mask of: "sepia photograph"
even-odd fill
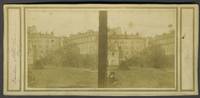
[[[103,79],[105,88],[173,88],[175,85],[175,44],[176,22],[176,10],[172,9],[146,9],[116,10],[101,11],[79,10],[63,10],[29,9],[26,14],[28,41],[28,87],[35,88],[50,88],[55,87],[78,88],[98,88],[98,78]],[[104,78],[99,77],[98,60],[98,49],[103,48],[98,46],[98,41],[100,30],[98,29],[106,29],[107,39],[107,57],[106,68],[102,68],[106,74]],[[100,27],[103,23],[104,28]]]
[[[4,67],[3,71],[4,75],[4,95],[50,95],[101,96],[140,96],[193,95],[198,95],[198,33],[199,19],[198,12],[199,10],[198,5],[192,4],[187,5],[183,4],[172,4],[168,5],[162,4],[59,4],[9,4],[5,4],[4,9]]]

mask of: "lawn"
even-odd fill
[[[91,70],[74,68],[66,67],[57,67],[53,68],[35,69],[29,69],[28,86],[38,88],[36,87],[48,88],[55,87],[80,88],[95,88],[97,87],[98,75],[97,71]],[[142,68],[136,67],[129,70],[117,70],[116,73],[117,83],[119,84],[113,87],[126,88],[167,88],[174,87],[174,71],[172,70],[161,69],[151,68]]]
[[[115,87],[131,88],[129,87],[138,88],[171,88],[175,86],[174,83],[174,72],[171,68],[171,70],[151,68],[143,68],[137,67],[130,70],[124,71],[120,70],[116,71],[116,77],[118,81],[118,85]]]
[[[68,67],[61,68],[55,67],[57,68],[53,68],[37,69],[29,69],[29,81],[28,83],[30,87],[45,87],[43,88],[50,87],[58,87],[78,88],[92,88],[97,87],[97,71],[93,71],[80,69],[74,68],[66,68]]]

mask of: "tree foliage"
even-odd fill
[[[136,53],[128,59],[125,59],[127,60],[121,62],[119,68],[121,69],[125,69],[125,70],[130,68],[131,67],[135,66],[140,67],[144,67],[161,68],[168,68],[173,67],[174,63],[174,55],[166,55],[164,50],[163,49],[160,45],[155,45],[157,44],[153,45],[152,45],[146,48],[140,52],[138,53]]]
[[[77,67],[81,68],[79,67],[88,68],[95,68],[95,67],[97,64],[97,56],[93,54],[89,55],[90,54],[80,54],[79,48],[78,47],[74,45],[75,46],[70,46],[61,48],[48,54],[48,55],[43,58],[39,60],[34,63],[34,66],[36,66],[36,68],[42,68],[46,66],[54,66],[71,67]]]

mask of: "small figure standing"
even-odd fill
[[[110,72],[109,77],[108,75],[108,79],[109,87],[116,87],[117,85],[117,81],[118,81],[116,77],[115,72]]]

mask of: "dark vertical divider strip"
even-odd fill
[[[107,64],[107,11],[99,11],[99,41],[98,54],[99,58],[98,61],[98,86],[99,88],[103,88],[106,87],[106,80]]]

